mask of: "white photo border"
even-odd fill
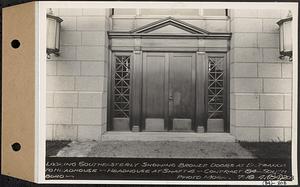
[[[36,115],[35,126],[35,140],[36,144],[35,151],[35,182],[40,183],[55,184],[53,183],[62,184],[149,184],[172,185],[200,185],[198,184],[207,185],[262,185],[264,181],[169,181],[147,180],[45,180],[45,173],[46,145],[46,52],[46,13],[48,8],[93,8],[97,7],[105,9],[108,8],[142,8],[146,6],[148,8],[172,8],[191,9],[197,6],[213,9],[227,8],[228,9],[288,9],[292,11],[293,19],[293,37],[293,83],[292,98],[293,102],[292,107],[292,165],[292,174],[294,177],[294,181],[286,181],[288,185],[294,185],[298,184],[297,157],[297,134],[298,130],[297,126],[298,108],[298,51],[298,2],[141,2],[114,2],[104,1],[100,2],[96,1],[38,1],[34,3],[36,6],[35,19],[36,33],[35,38],[36,54],[35,58],[36,72],[35,76],[36,88],[35,92],[36,96],[35,111]]]

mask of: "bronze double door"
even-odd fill
[[[196,64],[195,53],[180,53],[172,52],[168,53],[164,52],[163,53],[153,52],[143,52],[143,70],[142,77],[143,81],[142,98],[142,117],[143,129],[146,131],[190,131],[195,130],[195,106],[196,96],[195,92],[196,86]]]

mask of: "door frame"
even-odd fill
[[[174,52],[193,52],[197,53],[196,60],[198,64],[198,60],[203,62],[207,60],[206,52],[213,53],[213,52],[220,53],[228,53],[230,50],[230,41],[232,33],[228,32],[211,32],[204,29],[172,17],[167,17],[165,18],[128,31],[108,31],[107,33],[109,41],[109,49],[113,52],[129,51],[133,52],[134,72],[133,77],[136,77],[135,74],[140,75],[142,70],[141,63],[143,59],[141,55],[144,51],[163,52],[171,51]],[[133,105],[133,126],[139,127],[141,124],[141,117],[137,115],[142,108],[141,104],[142,100],[139,96],[142,92],[141,88],[142,84],[142,80],[134,80],[133,82],[135,99],[137,95],[138,97],[137,101],[132,101]],[[228,104],[230,100],[229,83],[229,55],[227,55],[226,64],[227,68],[226,79],[227,88],[226,89],[226,98],[225,100],[227,104],[225,118],[225,130],[229,132],[230,125],[229,121],[230,109]],[[157,30],[167,25],[171,25],[189,32],[187,33],[154,33],[149,31]],[[196,123],[202,120],[206,117],[203,115],[196,118]],[[196,93],[205,94],[200,89],[196,89]],[[199,100],[196,101],[197,105],[204,101]],[[199,111],[199,107],[196,107],[197,114]],[[208,104],[205,100],[203,104]]]

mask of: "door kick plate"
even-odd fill
[[[146,118],[145,123],[145,131],[164,131],[164,119],[162,118]]]
[[[173,130],[183,130],[181,131],[191,130],[191,129],[192,120],[190,119],[184,119],[174,118],[173,121]]]

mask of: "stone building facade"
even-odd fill
[[[226,92],[224,91],[224,129],[223,133],[231,133],[238,141],[291,141],[292,77],[292,62],[279,58],[279,31],[276,22],[288,14],[287,10],[245,10],[233,9],[227,10],[197,9],[60,9],[53,9],[54,14],[62,18],[61,43],[60,57],[52,56],[47,62],[47,140],[101,140],[101,135],[109,130],[113,130],[111,116],[111,95],[114,90],[111,85],[113,77],[111,70],[115,54],[130,53],[131,61],[135,60],[136,69],[136,59],[142,58],[143,48],[147,52],[147,47],[152,50],[155,45],[160,53],[164,47],[179,52],[190,50],[195,52],[192,58],[201,59],[197,62],[207,63],[210,56],[205,54],[213,54],[217,51],[221,51],[226,63]],[[159,45],[152,40],[142,38],[149,33],[160,36],[169,34],[176,37],[176,41],[182,41],[177,35],[181,36],[191,34],[199,39],[180,42],[181,49],[176,48],[177,43],[169,37],[165,42]],[[148,129],[138,127],[138,122],[129,126],[128,131],[143,131]],[[209,133],[209,128],[199,129],[196,124],[194,132]],[[206,102],[210,100],[208,96],[202,100]],[[131,100],[135,100],[135,96],[130,96]],[[161,123],[158,121],[153,121],[148,123]],[[189,120],[182,123],[189,125]],[[136,36],[131,39],[127,39],[132,35]],[[213,120],[207,123],[215,124]],[[214,37],[222,38],[217,41]],[[174,58],[169,54],[168,59]],[[199,94],[203,94],[199,88]],[[202,35],[206,35],[204,40]],[[205,118],[204,114],[201,118]]]
[[[278,58],[279,34],[278,27],[276,22],[287,14],[286,12],[277,10],[233,10],[231,18],[231,31],[233,34],[231,46],[231,99],[231,133],[240,140],[253,141],[287,141],[291,140],[291,113],[292,71],[292,63]]]

